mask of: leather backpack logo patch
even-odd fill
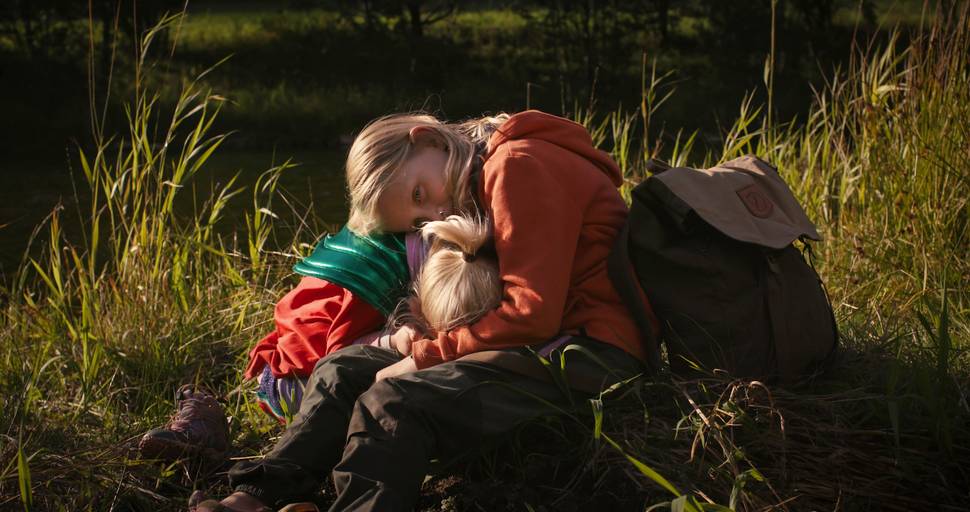
[[[750,213],[759,218],[766,218],[772,213],[774,206],[772,201],[755,183],[737,191],[736,192]]]

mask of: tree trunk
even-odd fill
[[[658,21],[661,39],[660,44],[662,46],[666,46],[668,41],[669,25],[669,10],[670,4],[669,0],[658,0]]]
[[[584,38],[588,90],[589,90],[591,97],[594,92],[598,65],[598,55],[594,33],[597,28],[595,23],[596,17],[596,11],[595,0],[587,0],[583,6],[582,12],[583,16],[582,23],[582,27]]]
[[[19,17],[24,29],[23,32],[23,39],[24,47],[28,53],[28,57],[33,57],[37,48],[38,44],[36,40],[36,30],[34,16],[30,0],[19,2]]]
[[[421,17],[421,2],[416,0],[409,0],[406,5],[409,14],[410,24],[410,32],[415,41],[419,40],[423,38],[423,21]]]

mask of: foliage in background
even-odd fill
[[[190,78],[232,53],[223,73],[206,78],[206,85],[234,92],[236,103],[228,105],[217,128],[245,126],[235,144],[251,147],[327,147],[376,115],[394,110],[428,108],[456,119],[496,110],[517,111],[529,106],[561,114],[595,96],[603,108],[634,104],[639,93],[637,79],[642,52],[660,59],[661,70],[677,69],[682,91],[663,112],[667,124],[704,131],[703,143],[716,138],[719,124],[729,119],[737,96],[757,85],[771,11],[769,1],[747,2],[724,10],[718,0],[692,0],[687,2],[588,0],[507,2],[432,0],[293,0],[271,4],[196,0],[101,0],[89,2],[15,1],[0,8],[0,63],[16,80],[0,84],[2,96],[11,99],[9,116],[18,121],[0,135],[26,154],[75,138],[85,143],[89,111],[80,86],[73,95],[58,84],[85,81],[88,52],[93,54],[93,69],[99,97],[128,97],[134,78],[131,74],[136,35],[162,15],[188,7],[187,19],[159,37],[178,37],[183,43],[173,55],[166,44],[155,45],[155,52],[171,54],[164,67],[176,77]],[[778,13],[778,109],[785,118],[804,111],[811,92],[808,84],[820,84],[821,75],[842,60],[853,34],[863,38],[880,31],[881,13],[919,11],[919,2],[910,0],[898,8],[881,0],[785,1]],[[177,99],[178,90],[161,90],[161,102],[169,108]],[[105,120],[119,131],[126,121],[120,114]],[[121,102],[115,102],[109,112],[121,112]]]
[[[794,392],[712,373],[711,378],[685,381],[670,377],[629,382],[594,402],[595,416],[536,423],[499,448],[466,467],[446,468],[426,485],[422,510],[479,505],[488,509],[605,506],[634,509],[718,509],[715,503],[739,510],[831,508],[897,510],[965,508],[970,454],[968,267],[970,136],[970,31],[967,6],[935,14],[933,24],[911,42],[857,48],[848,66],[828,80],[802,124],[771,123],[754,95],[746,97],[720,145],[699,159],[691,150],[697,135],[686,132],[659,135],[652,127],[669,94],[666,75],[642,55],[638,61],[639,110],[599,113],[584,102],[573,104],[571,115],[587,124],[599,144],[612,151],[631,184],[643,178],[649,157],[700,167],[752,152],[776,164],[827,239],[814,250],[834,303],[848,353],[834,373]],[[219,391],[229,405],[237,454],[247,456],[264,447],[276,427],[253,405],[241,376],[247,346],[271,327],[272,305],[289,285],[289,266],[322,231],[311,219],[282,209],[276,184],[286,165],[268,170],[253,188],[234,181],[198,198],[188,183],[232,137],[212,130],[225,99],[195,79],[179,81],[177,101],[163,108],[153,87],[167,70],[147,60],[154,38],[179,22],[171,17],[144,37],[132,71],[137,79],[126,105],[126,131],[112,137],[95,136],[95,149],[80,148],[80,193],[91,196],[79,226],[62,222],[62,211],[56,209],[34,237],[44,254],[26,258],[11,284],[3,289],[0,322],[0,455],[0,508],[36,510],[180,510],[193,487],[221,486],[219,478],[201,477],[188,466],[161,467],[132,459],[133,443],[141,433],[165,420],[173,407],[171,391],[193,380]],[[228,234],[219,230],[229,198],[244,194],[252,199],[241,224]],[[177,216],[174,204],[190,198],[194,215]]]

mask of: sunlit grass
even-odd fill
[[[125,439],[169,416],[172,390],[177,383],[199,380],[217,389],[231,389],[240,383],[238,360],[247,343],[266,327],[287,267],[285,255],[307,249],[296,243],[304,226],[297,224],[275,232],[271,224],[278,216],[275,183],[288,166],[286,162],[267,171],[251,191],[237,185],[233,178],[196,203],[194,216],[177,215],[176,202],[228,136],[208,132],[225,98],[201,88],[197,82],[186,82],[172,111],[158,112],[157,97],[137,84],[127,111],[129,133],[98,140],[94,152],[78,150],[82,186],[87,188],[80,225],[62,226],[60,208],[52,212],[36,241],[39,251],[32,251],[4,294],[2,375],[3,405],[12,413],[3,419],[4,430],[14,436],[18,465],[0,475],[0,486],[6,490],[10,478],[31,479],[22,496],[38,509],[106,509],[105,480],[128,463]],[[244,225],[228,238],[217,230],[231,197],[245,193],[252,197]],[[147,35],[140,55],[145,55],[153,36],[179,18],[171,18]],[[85,491],[78,494],[62,492],[85,481]],[[237,400],[231,411],[237,418],[246,401]],[[273,239],[285,233],[292,237],[288,241]],[[73,230],[75,237],[65,238],[65,229]]]

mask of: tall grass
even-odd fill
[[[565,487],[544,490],[551,503],[582,490],[584,503],[621,491],[642,508],[698,509],[925,508],[965,508],[970,418],[968,367],[968,170],[970,166],[970,31],[966,6],[942,14],[911,42],[895,38],[886,47],[858,47],[848,68],[835,72],[800,123],[780,123],[747,96],[719,151],[698,155],[693,134],[650,136],[668,94],[664,75],[644,56],[640,108],[601,113],[575,107],[573,117],[588,125],[596,142],[611,148],[627,179],[623,192],[646,176],[648,159],[661,157],[677,165],[707,166],[750,152],[775,163],[827,240],[815,248],[818,268],[825,278],[849,353],[836,374],[799,393],[726,379],[636,381],[611,393],[626,398],[600,402],[579,462]],[[132,460],[132,445],[139,434],[163,421],[172,410],[171,392],[184,382],[197,381],[221,392],[229,405],[235,442],[246,454],[265,444],[274,426],[251,405],[240,379],[246,347],[270,327],[272,305],[287,287],[290,263],[318,233],[303,233],[303,216],[293,226],[282,222],[276,185],[287,164],[268,170],[252,188],[231,180],[196,201],[192,184],[229,135],[209,132],[225,100],[192,80],[181,83],[179,98],[170,112],[159,111],[157,99],[145,85],[154,69],[145,56],[158,33],[177,21],[171,17],[145,35],[136,63],[138,80],[128,104],[128,132],[77,150],[84,208],[81,225],[65,225],[59,208],[51,213],[3,297],[0,321],[0,431],[0,508],[35,510],[180,510],[193,485],[210,485],[179,466],[161,467]],[[251,196],[242,225],[220,230],[230,198]],[[620,478],[634,486],[614,488]],[[570,443],[568,432],[555,437]]]
[[[209,133],[225,98],[201,88],[198,79],[182,83],[179,98],[171,112],[159,112],[156,97],[137,80],[127,109],[128,133],[96,140],[92,149],[79,148],[76,157],[82,171],[79,204],[83,205],[81,226],[62,226],[60,207],[52,212],[37,239],[42,245],[29,253],[10,288],[5,290],[0,335],[4,349],[0,367],[4,414],[0,427],[6,434],[3,450],[18,462],[0,474],[0,509],[10,505],[11,478],[18,478],[24,508],[36,510],[106,510],[120,500],[161,499],[159,495],[132,480],[129,457],[130,438],[166,418],[172,410],[171,394],[180,382],[197,381],[214,389],[231,390],[240,383],[239,358],[247,344],[265,327],[287,270],[286,258],[266,258],[268,249],[296,250],[296,244],[274,240],[274,234],[294,231],[274,229],[273,199],[278,178],[288,164],[269,169],[252,189],[251,209],[233,237],[220,236],[219,226],[231,198],[247,191],[232,178],[200,201],[184,195],[194,192],[194,180],[229,135]],[[152,63],[145,59],[155,38],[179,19],[171,16],[145,34],[138,52],[136,77],[152,72]],[[237,399],[233,415],[238,417],[246,403]]]
[[[937,22],[905,45],[895,33],[884,47],[856,47],[847,69],[836,71],[817,97],[805,120],[782,123],[772,122],[770,106],[754,104],[754,93],[743,98],[735,122],[724,131],[722,148],[697,157],[693,144],[696,134],[661,134],[653,144],[648,143],[649,121],[672,90],[664,90],[664,79],[644,63],[643,104],[634,112],[619,109],[599,117],[585,110],[574,118],[588,126],[596,142],[610,146],[631,187],[647,176],[646,161],[659,156],[676,165],[709,166],[746,154],[756,154],[776,166],[827,240],[816,253],[841,318],[865,324],[903,322],[915,327],[916,313],[927,307],[938,313],[946,294],[961,318],[968,308],[966,279],[970,272],[970,236],[968,232],[970,93],[966,56],[970,46],[966,9],[953,7],[951,13],[937,13]],[[953,326],[966,335],[968,326],[961,321]],[[771,89],[770,66],[766,66],[765,84]],[[631,122],[639,115],[643,119],[641,131]]]
[[[836,70],[802,122],[779,123],[771,118],[772,56],[765,65],[769,105],[756,105],[751,94],[742,101],[735,121],[724,133],[722,147],[699,158],[689,150],[694,137],[662,137],[672,148],[660,151],[644,142],[632,149],[636,135],[628,123],[637,112],[646,120],[655,112],[646,100],[638,112],[615,111],[602,117],[587,114],[581,119],[595,133],[605,125],[613,129],[600,137],[628,176],[624,192],[648,175],[644,160],[654,156],[668,157],[677,165],[710,166],[748,153],[775,164],[826,239],[813,250],[813,259],[825,281],[836,311],[847,356],[831,377],[799,397],[758,385],[718,380],[673,383],[676,399],[649,403],[654,414],[683,415],[675,430],[694,437],[689,454],[661,452],[650,446],[665,434],[637,435],[618,454],[645,462],[671,478],[688,459],[709,477],[690,476],[702,501],[745,509],[838,507],[911,510],[966,507],[967,476],[962,469],[970,462],[967,395],[970,390],[970,323],[966,314],[970,305],[970,67],[970,9],[965,5],[927,14],[936,20],[905,44],[896,33],[885,46],[857,46],[846,70]],[[656,97],[664,83],[644,81],[644,98]],[[838,455],[817,453],[819,446],[838,451]]]

